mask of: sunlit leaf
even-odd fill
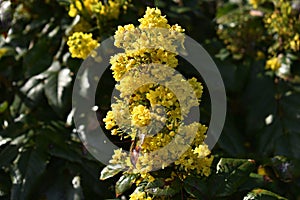
[[[277,200],[275,199],[282,200],[287,200],[287,198],[285,198],[277,194],[267,190],[261,189],[255,189],[253,190],[246,195],[243,199],[244,200]]]
[[[125,174],[120,177],[120,178],[117,182],[115,188],[115,192],[117,197],[122,194],[129,189],[130,189],[130,188],[135,180],[137,176],[138,175],[132,174]]]
[[[125,167],[120,164],[117,164],[113,165],[109,165],[107,166],[101,171],[100,180],[104,180],[114,176],[120,172],[124,169],[124,168]]]

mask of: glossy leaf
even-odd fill
[[[100,180],[104,180],[109,178],[112,177],[120,172],[124,169],[124,166],[123,166],[119,164],[114,164],[116,165],[108,165],[101,171]]]
[[[193,196],[198,199],[204,199],[208,198],[209,194],[209,190],[207,185],[208,184],[204,182],[206,181],[200,179],[200,178],[189,176],[184,182],[184,187],[185,191],[192,195]]]
[[[135,180],[137,176],[138,175],[132,174],[125,174],[120,177],[120,178],[117,182],[115,188],[115,192],[117,197],[122,194],[129,189],[130,189]]]
[[[244,198],[244,200],[251,200],[249,199],[258,200],[277,200],[275,199],[282,200],[287,200],[287,198],[285,198],[277,194],[270,191],[269,191],[262,189],[255,189],[253,190],[247,194]]]
[[[49,75],[45,82],[45,94],[47,98],[50,105],[56,109],[62,109],[64,105],[64,102],[63,97],[65,97],[65,91],[66,87],[70,84],[71,81],[70,70],[65,68],[65,69],[60,70],[60,65],[57,61],[52,64],[53,72],[52,70],[48,71]]]
[[[37,151],[33,149],[30,149],[20,154],[22,155],[21,156],[18,161],[13,176],[14,184],[11,191],[12,195],[11,199],[21,200],[26,199],[30,192],[33,187],[33,186],[44,171],[46,167],[47,161],[47,157],[41,152]]]

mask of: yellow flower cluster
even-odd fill
[[[117,1],[119,0],[112,1],[114,0],[109,0],[107,4],[103,4],[100,0],[99,2],[95,7],[94,12],[100,14],[98,15],[104,16],[109,19],[117,19],[119,16],[120,12],[120,8],[123,6],[125,9],[125,5],[122,2],[124,1]]]
[[[146,107],[142,105],[137,105],[139,106],[135,106],[132,111],[132,116],[131,121],[133,125],[138,126],[140,127],[145,126],[149,124],[151,120],[150,110]]]
[[[152,200],[152,198],[150,197],[146,197],[146,193],[142,191],[137,191],[133,193],[130,195],[130,200]]]
[[[196,170],[196,173],[201,175],[208,176],[210,175],[210,167],[213,160],[213,157],[205,157],[201,158],[194,154],[193,151],[190,149],[183,154],[179,159],[180,160],[175,161],[175,165],[180,165],[180,169],[183,168],[184,170],[188,172],[194,170]]]
[[[261,0],[249,0],[249,5],[250,3],[253,7],[254,8],[256,9],[261,2]]]
[[[68,38],[68,39],[67,45],[69,46],[69,50],[71,54],[72,57],[80,58],[84,59],[88,57],[88,56],[95,48],[99,46],[99,44],[96,39],[95,41],[92,37],[92,35],[90,32],[89,34],[80,32],[76,32]]]
[[[157,63],[161,63],[167,65],[171,67],[175,67],[178,65],[178,61],[176,58],[176,54],[174,53],[162,50],[163,49],[153,50],[142,49],[137,51],[118,54],[112,57],[110,61],[111,65],[111,69],[113,72],[114,79],[117,81],[120,81],[123,75],[130,70],[135,67],[139,66],[143,64]]]
[[[145,182],[153,182],[156,178],[150,174],[151,170],[169,167],[182,175],[173,174],[169,181],[175,178],[184,178],[191,173],[207,176],[210,174],[210,167],[213,159],[207,146],[204,142],[207,127],[196,122],[186,125],[184,121],[193,107],[198,107],[203,91],[203,85],[194,78],[186,80],[173,69],[178,65],[178,49],[183,47],[184,37],[182,28],[178,25],[169,25],[166,17],[162,15],[160,10],[156,8],[147,8],[145,15],[139,20],[140,24],[137,28],[132,24],[119,27],[115,34],[115,46],[123,48],[126,52],[117,54],[111,57],[110,62],[114,78],[117,82],[116,89],[121,93],[115,104],[111,105],[113,111],[109,111],[104,119],[106,129],[111,130],[113,135],[128,136],[134,141],[131,150],[132,155],[126,155],[116,151],[111,161],[114,165],[119,162],[126,166],[126,173],[137,174],[141,177],[135,181],[140,189]],[[153,197],[143,190],[137,190],[130,195],[131,200],[145,199],[149,200]],[[156,125],[149,130],[147,128],[150,123]],[[154,80],[160,80],[159,84]],[[169,164],[177,160],[174,164]]]
[[[190,146],[180,157],[175,163],[179,168],[187,172],[189,172],[195,170],[197,174],[208,176],[210,173],[210,167],[213,160],[213,156],[208,157],[206,157],[210,155],[210,150],[209,150],[207,145],[203,142],[205,138],[204,132],[205,133],[207,129],[207,127],[200,124],[195,123],[188,126],[184,127],[186,129],[185,131],[187,134],[189,130],[193,130],[195,128],[192,126],[196,126],[198,130],[196,134],[195,138]],[[178,140],[176,148],[177,148],[177,146],[184,145],[185,141],[179,141]],[[186,134],[184,138],[188,137],[186,136]]]
[[[201,98],[203,91],[203,87],[200,81],[199,83],[195,77],[194,77],[188,80],[190,85],[193,87],[196,97],[199,99]]]
[[[299,35],[300,34],[296,33],[292,40],[290,41],[290,45],[289,43],[291,49],[296,52],[300,50],[300,42]]]
[[[296,56],[300,49],[300,36],[299,31],[300,23],[299,19],[300,15],[293,1],[287,0],[248,0],[248,3],[252,6],[240,4],[243,8],[236,10],[235,14],[226,14],[216,18],[219,24],[217,32],[220,37],[232,55],[234,59],[241,59],[247,56],[251,58],[256,57],[256,60],[271,58],[265,62],[265,69],[276,70],[281,66],[287,66],[286,70],[280,70],[283,71],[288,71],[293,61],[293,59],[283,65],[281,65],[280,59],[276,58],[279,54],[289,58]],[[220,56],[226,57],[226,53],[220,52]],[[278,76],[282,76],[281,72],[275,74]],[[269,6],[273,3],[273,7]],[[284,73],[288,74],[289,72]]]
[[[142,149],[144,149],[144,151],[154,151],[164,146],[170,142],[175,134],[174,130],[171,134],[171,131],[169,134],[159,133],[155,136],[153,138],[147,137],[142,145]]]
[[[127,156],[127,154],[121,150],[123,149],[121,147],[120,149],[114,150],[114,154],[112,158],[109,162],[112,164],[120,164],[120,162],[124,162],[122,161],[126,160]]]
[[[264,0],[248,0],[250,6],[245,4],[245,7],[237,9],[234,14],[230,12],[217,18],[218,27],[217,32],[219,38],[223,41],[226,46],[226,48],[232,55],[233,59],[239,60],[245,57],[254,57],[258,49],[260,43],[265,42],[266,38],[264,37],[259,37],[257,36],[265,34],[264,25],[260,21],[264,13],[259,10],[254,10],[251,8],[257,8],[258,4]],[[220,52],[220,55],[226,55]]]
[[[194,153],[198,154],[198,156],[199,158],[203,158],[209,155],[210,153],[210,151],[207,145],[206,144],[202,144],[200,145],[193,150]]]
[[[142,28],[164,28],[168,29],[170,28],[170,24],[169,26],[168,21],[166,18],[166,17],[161,15],[161,11],[157,8],[152,8],[154,9],[148,8],[147,9],[145,15],[140,19],[138,20],[140,23],[139,27]]]
[[[98,0],[83,0],[83,6],[80,0],[76,0],[74,1],[70,4],[69,12],[69,16],[74,17],[78,14],[79,14],[80,11],[81,13],[84,8],[87,12],[92,13],[93,7],[97,4]]]
[[[269,58],[271,59],[267,60],[266,65],[266,69],[270,69],[274,71],[275,71],[281,67],[281,59],[277,57],[272,57],[274,58]]]
[[[294,20],[292,16],[291,15],[291,7],[289,2],[280,1],[280,10],[275,10],[271,13],[266,15],[264,20],[265,22],[266,27],[268,28],[270,33],[272,33],[282,35],[286,35],[290,36],[291,33],[292,35],[294,31],[292,31],[295,18]]]
[[[74,17],[79,14],[85,14],[91,15],[95,14],[96,15],[104,16],[108,19],[117,19],[119,16],[121,8],[122,8],[126,9],[128,2],[123,0],[108,0],[107,3],[103,3],[102,1],[98,0],[75,0],[70,4],[69,11],[69,16]]]
[[[3,47],[1,48],[0,49],[0,58],[1,58],[7,54],[10,50],[10,49]]]
[[[264,19],[265,25],[269,33],[273,36],[274,44],[269,47],[268,51],[273,57],[266,62],[266,69],[277,70],[281,66],[281,62],[279,58],[275,57],[278,52],[285,52],[289,53],[294,52],[298,52],[300,48],[300,41],[299,37],[298,28],[300,25],[299,19],[299,15],[292,11],[292,2],[287,0],[273,0],[275,8],[273,12],[265,15]]]
[[[109,111],[106,116],[103,120],[105,123],[105,127],[107,130],[111,130],[112,128],[116,126],[116,121],[115,123],[113,112],[111,111]]]

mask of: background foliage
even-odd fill
[[[135,22],[144,12],[146,6],[158,6],[172,24],[178,23],[186,29],[186,33],[203,45],[215,61],[222,75],[226,88],[228,103],[227,118],[221,138],[213,150],[215,157],[211,177],[203,178],[190,176],[177,186],[178,192],[172,199],[300,199],[300,121],[299,48],[293,49],[290,42],[295,41],[299,45],[294,37],[299,31],[299,5],[299,1],[289,2],[290,11],[283,15],[283,0],[246,2],[241,0],[230,1],[222,0],[207,1],[203,0],[165,1],[131,1],[126,13],[120,15],[119,19],[110,21],[101,37],[112,35],[117,26]],[[98,199],[115,198],[115,184],[118,178],[99,181],[100,170],[104,167],[88,153],[79,139],[72,123],[71,99],[72,83],[82,60],[71,58],[66,44],[67,38],[74,27],[74,19],[68,16],[69,0],[64,0],[13,0],[0,2],[1,37],[0,42],[0,167],[0,199]],[[109,108],[109,98],[104,96],[98,100],[100,106],[99,119]],[[270,21],[283,21],[279,28],[269,25],[267,19],[274,13],[279,14]],[[209,98],[205,90],[202,112],[209,113]],[[266,69],[271,58],[276,58],[276,67]],[[111,77],[107,77],[102,83],[110,86],[114,84]],[[203,121],[207,123],[209,118],[208,114],[203,116]],[[129,144],[119,144],[125,146]]]

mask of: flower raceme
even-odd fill
[[[77,0],[73,0],[71,4],[70,3],[69,11],[68,13],[70,17],[74,17],[77,15],[83,14],[96,15],[104,16],[109,19],[117,19],[119,16],[121,8],[126,9],[128,4],[128,2],[124,0],[108,0],[105,4],[101,1],[97,0],[81,0],[83,1]]]
[[[234,59],[240,59],[248,57],[256,57],[257,60],[265,60],[265,68],[274,71],[277,76],[285,77],[289,72],[281,73],[287,69],[290,69],[300,50],[300,42],[299,29],[300,25],[299,16],[299,10],[297,10],[295,1],[285,0],[248,0],[248,3],[244,2],[240,4],[240,7],[235,14],[231,14],[232,10],[229,15],[222,15],[216,20],[219,24],[217,32],[221,40],[223,40],[226,47],[231,53]]]
[[[93,39],[92,36],[92,34],[90,32],[89,34],[80,32],[76,32],[71,36],[70,36],[67,43],[69,47],[69,51],[70,51],[72,57],[82,58],[83,59],[87,58],[90,53],[97,47],[99,46],[99,45],[98,41]]]
[[[74,18],[73,25],[67,33],[69,35],[67,44],[72,57],[77,58],[83,59],[87,58],[94,48],[99,47],[98,41],[101,41],[101,36],[108,33],[110,34],[111,27],[110,22],[118,19],[122,11],[126,11],[129,1],[123,0],[110,0],[106,1],[96,0],[72,0],[68,12],[69,16]],[[88,32],[92,31],[93,35]]]
[[[184,49],[184,30],[178,25],[169,26],[167,18],[162,15],[160,10],[156,8],[148,8],[143,18],[139,19],[140,24],[137,28],[131,24],[123,26],[119,26],[114,36],[116,47],[124,49],[124,53],[119,53],[111,57],[110,62],[113,76],[117,83],[116,88],[120,93],[119,97],[115,97],[117,101],[111,105],[113,111],[109,111],[104,119],[106,129],[111,130],[111,135],[117,135],[123,138],[129,138],[133,141],[130,155],[120,149],[115,151],[109,164],[122,167],[124,175],[137,177],[133,180],[137,186],[136,190],[129,196],[131,200],[145,199],[157,199],[154,195],[144,190],[145,186],[159,178],[150,172],[159,169],[172,171],[171,177],[166,178],[165,182],[182,180],[190,174],[209,177],[211,164],[213,159],[207,146],[204,142],[207,127],[197,122],[188,124],[184,121],[193,107],[199,107],[203,89],[203,85],[194,78],[186,80],[174,70],[178,64],[177,54]],[[104,172],[112,166],[107,166],[103,171],[100,179],[105,179]],[[160,82],[153,81],[160,80]]]

